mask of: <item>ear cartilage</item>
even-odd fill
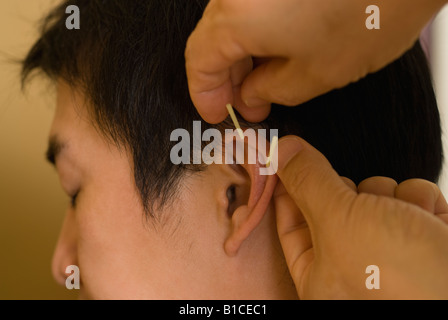
[[[277,147],[278,141],[278,136],[274,136],[272,140],[272,143],[270,147],[270,150],[268,158],[267,157],[266,167],[270,167],[270,166],[275,149]]]
[[[231,104],[227,104],[226,107],[234,124],[241,139],[244,140],[244,135],[239,123],[232,106]]]

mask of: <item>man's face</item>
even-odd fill
[[[120,148],[108,142],[93,126],[85,104],[84,96],[61,81],[58,85],[57,107],[50,134],[50,148],[63,190],[72,198],[53,259],[53,275],[63,285],[67,277],[65,270],[68,265],[76,265],[80,268],[81,284],[81,298],[110,299],[219,299],[295,298],[295,290],[291,283],[276,236],[273,208],[269,207],[264,218],[235,256],[230,256],[224,249],[225,241],[233,231],[227,212],[226,193],[229,184],[246,183],[226,165],[211,165],[205,172],[181,178],[181,187],[173,204],[155,213],[156,218],[146,218],[138,191],[135,185],[132,160],[125,148]]]

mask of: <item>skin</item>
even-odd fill
[[[58,139],[64,146],[56,158],[56,168],[64,191],[71,197],[79,190],[75,206],[69,205],[54,256],[52,266],[54,277],[61,285],[65,285],[65,268],[70,265],[79,265],[81,278],[81,298],[87,299],[297,299],[297,293],[287,269],[275,227],[275,209],[272,195],[276,180],[259,180],[253,178],[250,167],[235,168],[228,165],[210,165],[204,173],[184,177],[179,193],[172,205],[156,212],[157,219],[146,218],[134,181],[132,161],[126,150],[108,142],[93,126],[83,95],[63,82],[58,82],[57,107],[51,129],[50,136]],[[229,216],[229,201],[225,194],[230,185],[237,185],[236,197]],[[250,196],[254,180],[264,192],[257,199]]]
[[[219,123],[227,117],[225,105],[231,102],[246,120],[254,122],[264,120],[270,112],[270,102],[294,106],[337,88],[343,87],[364,77],[368,74],[379,70],[400,56],[414,44],[426,22],[448,1],[444,0],[397,0],[368,2],[355,0],[211,0],[204,13],[203,17],[189,39],[185,53],[190,95],[198,111],[205,120],[211,123]],[[380,10],[380,30],[368,30],[365,25],[368,16],[365,9],[370,5],[377,5]]]

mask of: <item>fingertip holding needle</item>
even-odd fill
[[[239,123],[232,106],[231,104],[227,104],[226,107],[234,124],[241,139],[244,140],[244,135]]]

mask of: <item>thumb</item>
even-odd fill
[[[348,213],[352,202],[356,197],[356,193],[349,187],[344,182],[341,177],[337,174],[328,161],[321,153],[304,140],[295,136],[288,136],[281,139],[278,146],[278,175],[288,193],[303,214],[308,224],[311,229],[317,225],[322,226],[327,223],[331,226],[331,221],[338,220]]]
[[[244,80],[241,89],[241,96],[246,105],[250,107],[264,106],[267,101],[287,106],[295,106],[303,103],[315,97],[330,91],[332,88],[313,77],[307,75],[304,71],[304,66],[296,65],[298,63],[291,60],[280,58],[273,58],[266,61],[255,68]]]

